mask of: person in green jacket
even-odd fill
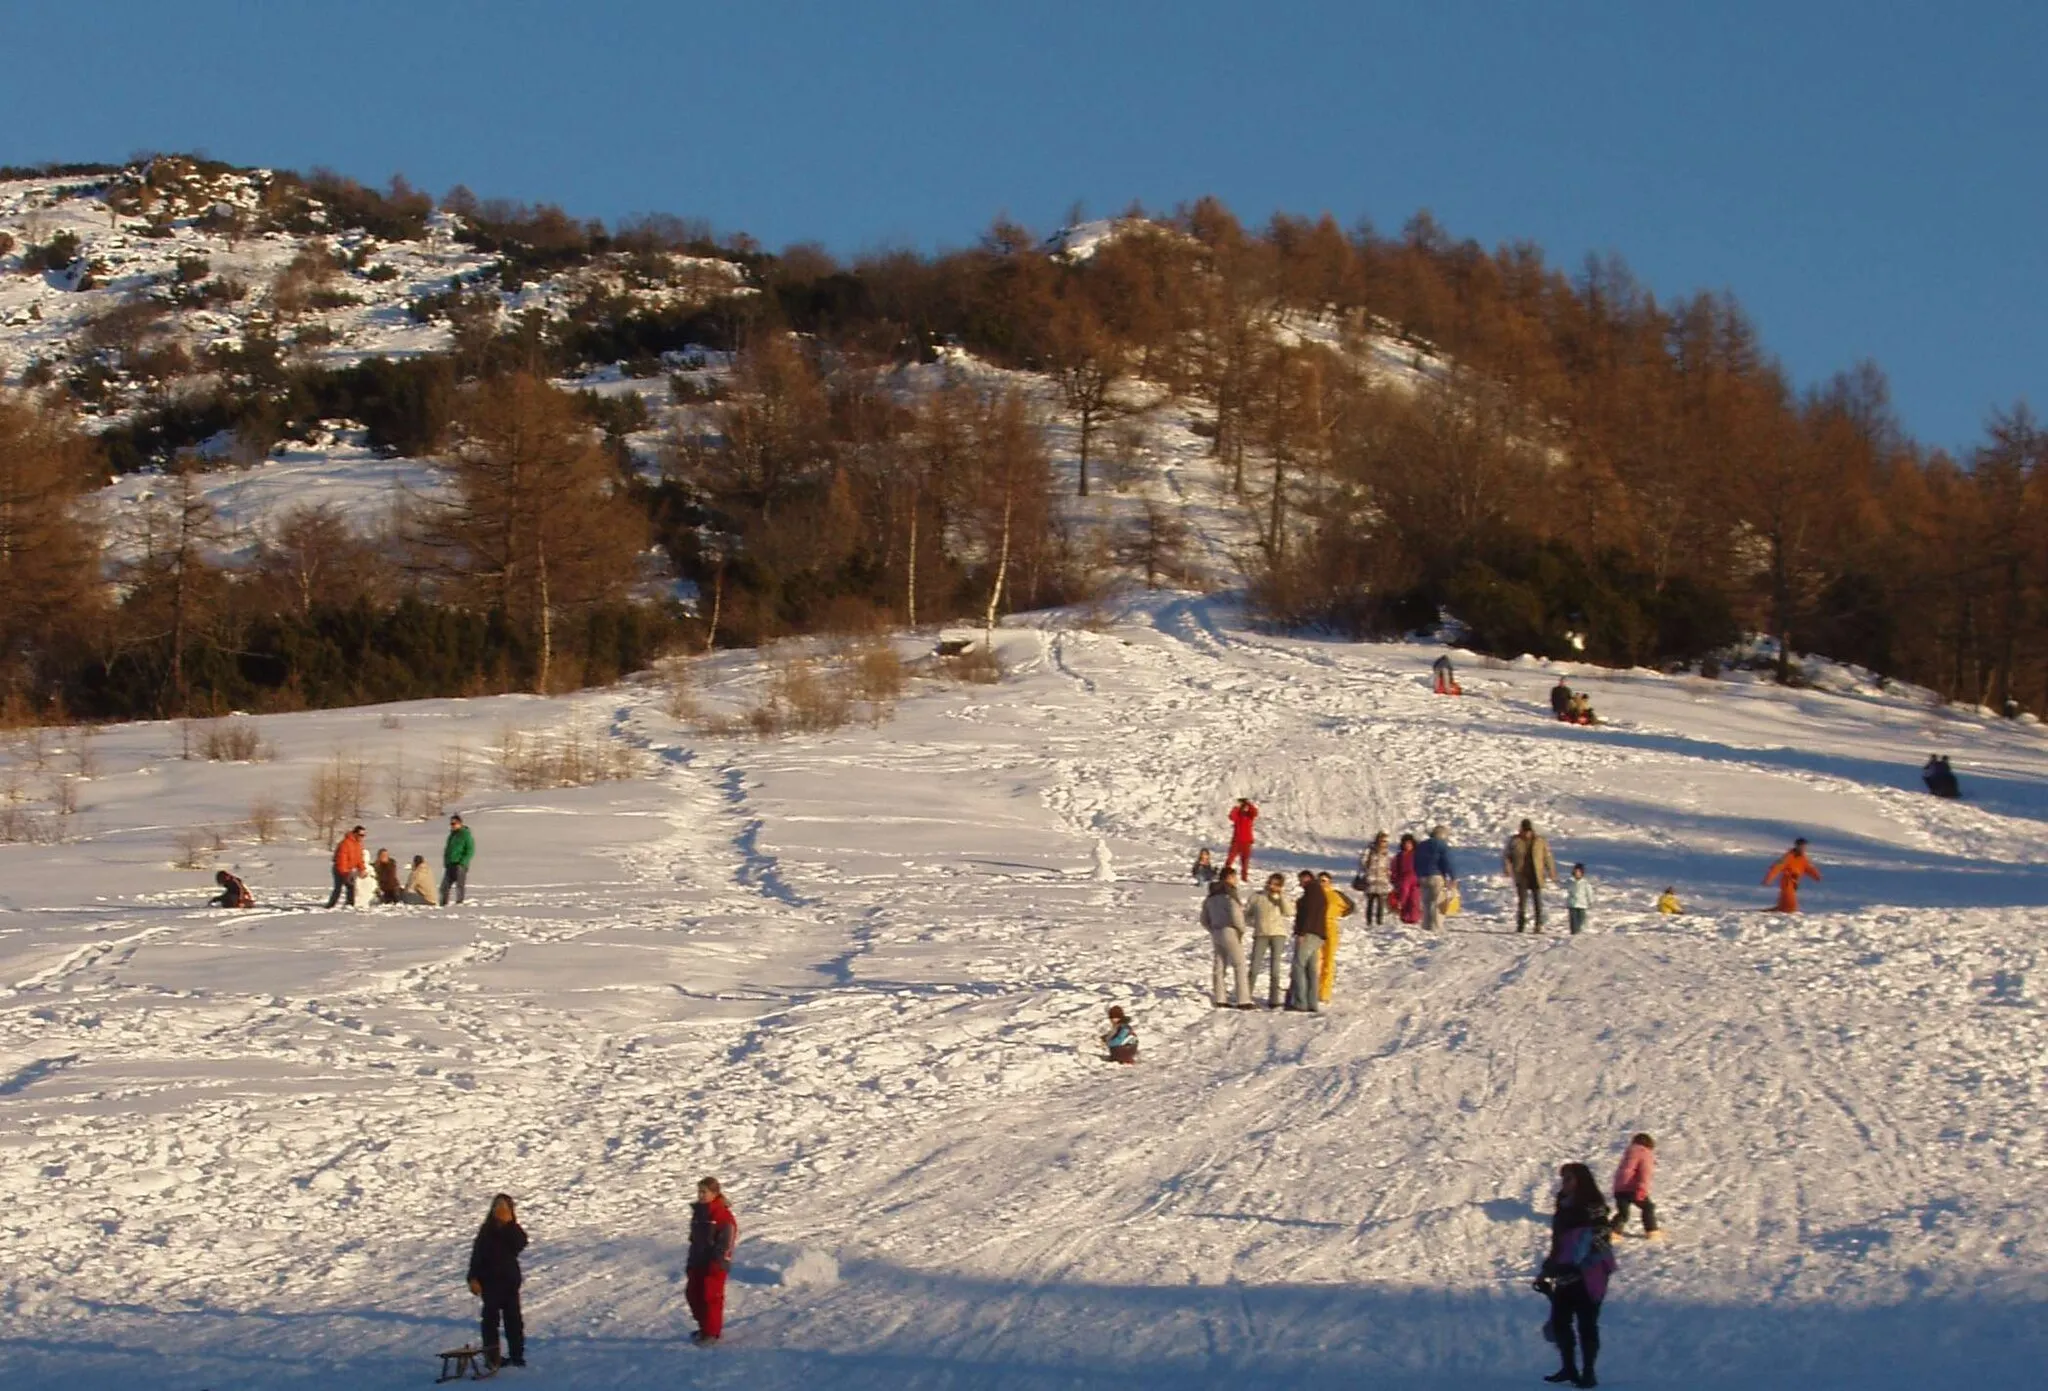
[[[460,814],[451,817],[449,834],[444,847],[444,876],[440,891],[441,906],[464,903],[468,872],[475,855],[475,842],[473,834],[466,825]]]

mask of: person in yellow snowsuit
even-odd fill
[[[1672,886],[1667,886],[1656,900],[1656,912],[1665,915],[1677,915],[1683,912],[1682,905]]]
[[[1801,911],[1798,901],[1798,885],[1801,878],[1821,879],[1821,875],[1808,858],[1806,852],[1807,841],[1803,838],[1795,839],[1793,847],[1768,870],[1762,882],[1767,886],[1775,880],[1779,887],[1779,898],[1770,911],[1785,913],[1797,913]]]
[[[1335,886],[1331,875],[1327,871],[1318,874],[1318,880],[1324,891],[1326,906],[1326,938],[1321,955],[1318,997],[1319,1002],[1326,1003],[1331,999],[1340,919],[1350,915],[1356,910],[1356,902]]]

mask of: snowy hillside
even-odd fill
[[[10,751],[10,806],[72,787],[72,842],[0,847],[0,1352],[10,1388],[416,1386],[473,1326],[462,1263],[490,1193],[514,1192],[527,1228],[531,1386],[873,1387],[1526,1386],[1552,1366],[1529,1289],[1557,1163],[1584,1158],[1604,1178],[1631,1130],[1657,1134],[1666,1244],[1626,1243],[1604,1321],[1609,1386],[2033,1386],[2048,1345],[2048,1169],[2041,1160],[2048,752],[2038,731],[1897,701],[1686,678],[1581,674],[1607,727],[1561,727],[1546,717],[1550,669],[1466,667],[1464,699],[1428,694],[1429,649],[1258,637],[1219,601],[1167,596],[1101,615],[1028,617],[1003,632],[1004,685],[915,687],[890,724],[756,744],[688,734],[653,684],[552,701],[500,698],[260,719],[266,762],[184,760],[178,726],[135,725]],[[1468,906],[1442,937],[1347,922],[1333,1007],[1321,1017],[1212,1011],[1187,864],[1237,794],[1262,801],[1260,867],[1349,869],[1371,832],[1449,824]],[[371,846],[437,857],[440,805],[468,813],[481,847],[467,907],[325,912],[326,852],[297,825],[261,844],[242,825],[268,800],[290,821],[319,768],[362,766]],[[686,1198],[698,1174],[721,1176],[744,1224],[726,1345],[692,1350],[681,1295]],[[1527,814],[1599,885],[1590,936],[1514,936],[1498,845]],[[509,747],[551,731],[634,777],[555,791],[508,786]],[[1824,872],[1801,919],[1761,915],[1763,866],[1801,834]],[[201,908],[214,839],[267,906],[242,914]],[[1131,1008],[1144,1044],[1136,1069],[1096,1061],[1107,1004]],[[1968,799],[1941,803],[1917,790],[1916,765],[1934,748],[1954,754]],[[706,700],[756,688],[760,660],[731,653],[697,674]],[[1662,920],[1648,909],[1670,883],[1689,912]]]

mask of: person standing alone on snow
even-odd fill
[[[1768,870],[1762,882],[1767,886],[1776,880],[1779,886],[1779,898],[1770,911],[1785,913],[1797,913],[1802,911],[1798,901],[1798,883],[1801,878],[1821,879],[1819,872],[1812,864],[1806,854],[1807,841],[1803,838],[1795,839],[1793,847]]]
[[[359,825],[352,828],[337,845],[333,859],[333,889],[326,907],[332,910],[346,895],[346,904],[351,908],[356,907],[356,880],[367,868],[364,853],[364,827]]]
[[[1248,979],[1255,990],[1262,963],[1268,971],[1269,989],[1266,1008],[1271,1009],[1280,1006],[1283,990],[1282,981],[1287,969],[1285,962],[1285,943],[1292,930],[1291,916],[1285,897],[1285,878],[1281,873],[1268,875],[1263,892],[1253,897],[1247,906],[1246,913],[1251,939]]]
[[[726,1281],[738,1235],[737,1222],[716,1178],[701,1178],[692,1212],[686,1268],[686,1302],[699,1327],[690,1340],[701,1345],[715,1344],[722,1335],[724,1297]]]
[[[1448,890],[1455,885],[1456,877],[1447,840],[1448,828],[1439,824],[1432,828],[1428,838],[1420,842],[1415,849],[1414,868],[1421,887],[1422,924],[1425,931],[1435,932],[1441,929],[1441,908]]]
[[[440,891],[441,906],[465,902],[467,875],[475,854],[474,836],[460,815],[451,816],[449,834],[444,845],[444,875]]]
[[[1368,926],[1384,924],[1387,903],[1392,891],[1392,885],[1387,833],[1380,830],[1360,860],[1360,867],[1352,885],[1365,895],[1365,920]]]
[[[493,1199],[491,1209],[473,1243],[467,1277],[469,1290],[482,1298],[482,1339],[487,1367],[494,1369],[501,1365],[499,1353],[499,1325],[502,1317],[509,1365],[525,1367],[523,1317],[520,1305],[521,1271],[518,1258],[527,1245],[527,1237],[517,1220],[513,1199],[502,1192]]]
[[[1236,994],[1233,998],[1237,1009],[1251,1009],[1244,943],[1245,923],[1244,911],[1236,891],[1236,870],[1226,867],[1211,885],[1202,905],[1200,918],[1212,941],[1212,1004],[1220,1009],[1233,1002],[1225,998],[1226,971],[1232,976]]]
[[[1572,878],[1567,890],[1568,925],[1571,935],[1577,935],[1586,929],[1590,910],[1593,905],[1593,893],[1590,881],[1586,876],[1585,866],[1581,863],[1573,865]]]
[[[1560,1371],[1543,1379],[1550,1383],[1596,1387],[1595,1365],[1600,1347],[1598,1321],[1600,1309],[1615,1263],[1610,1247],[1608,1210],[1589,1169],[1582,1163],[1563,1164],[1550,1249],[1535,1287],[1551,1301],[1550,1332],[1562,1359]]]
[[[1248,798],[1240,798],[1228,815],[1232,828],[1231,840],[1226,855],[1225,868],[1237,863],[1241,873],[1248,881],[1252,872],[1250,862],[1254,836],[1254,823],[1259,814],[1258,807]]]
[[[1516,932],[1520,933],[1526,930],[1529,908],[1533,899],[1535,932],[1543,931],[1543,911],[1542,890],[1545,882],[1557,884],[1555,863],[1547,839],[1534,832],[1531,820],[1523,819],[1517,833],[1509,840],[1504,853],[1503,866],[1514,887],[1516,895]]]
[[[1648,1133],[1637,1133],[1631,1139],[1615,1175],[1612,1189],[1615,1205],[1611,1230],[1618,1235],[1624,1231],[1632,1204],[1641,1208],[1643,1233],[1646,1238],[1657,1238],[1660,1234],[1654,1203],[1651,1199],[1651,1187],[1655,1166],[1655,1140]]]

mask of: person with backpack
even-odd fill
[[[1448,826],[1439,824],[1432,828],[1427,839],[1420,841],[1414,849],[1414,869],[1421,886],[1422,925],[1425,931],[1434,933],[1441,930],[1442,907],[1447,894],[1455,888],[1456,876],[1447,839]]]
[[[1548,840],[1534,831],[1532,822],[1525,817],[1504,850],[1503,867],[1516,892],[1516,933],[1526,931],[1530,906],[1533,900],[1535,932],[1543,931],[1543,886],[1546,881],[1554,885],[1558,882],[1554,860]]]
[[[1285,877],[1278,872],[1267,877],[1263,892],[1252,897],[1246,908],[1247,927],[1250,937],[1248,980],[1255,992],[1262,965],[1268,974],[1269,986],[1266,1008],[1273,1009],[1280,1005],[1283,991],[1283,977],[1287,970],[1285,963],[1285,944],[1292,931],[1291,913],[1285,897]]]
[[[235,909],[246,909],[255,907],[252,893],[244,880],[224,869],[216,871],[215,880],[223,892],[210,902],[210,906]]]
[[[1583,863],[1575,863],[1567,890],[1568,927],[1571,935],[1578,935],[1586,929],[1593,901],[1593,890]]]
[[[686,1302],[698,1325],[690,1340],[706,1346],[718,1342],[722,1335],[725,1286],[739,1232],[737,1221],[716,1178],[701,1178],[692,1210],[686,1266]]]
[[[1111,1027],[1101,1038],[1106,1049],[1109,1061],[1119,1064],[1129,1065],[1136,1063],[1138,1051],[1138,1040],[1133,1027],[1125,1011],[1119,1006],[1111,1005],[1107,1012]]]
[[[1600,1348],[1598,1315],[1615,1265],[1610,1242],[1608,1208],[1589,1169],[1582,1162],[1562,1165],[1550,1247],[1534,1287],[1551,1301],[1549,1334],[1563,1360],[1559,1371],[1544,1378],[1547,1383],[1596,1387],[1595,1365]]]
[[[1369,848],[1361,856],[1359,869],[1353,880],[1353,886],[1365,896],[1365,920],[1368,926],[1383,924],[1392,886],[1387,833],[1383,830],[1377,833]]]
[[[347,907],[356,907],[356,881],[365,872],[364,839],[365,827],[357,825],[344,835],[336,847],[333,858],[333,888],[326,907],[333,910],[346,897]]]
[[[1656,1144],[1651,1134],[1638,1132],[1633,1136],[1616,1171],[1612,1188],[1615,1208],[1610,1231],[1617,1236],[1624,1232],[1632,1205],[1641,1209],[1643,1234],[1647,1239],[1658,1239],[1661,1234],[1651,1193],[1656,1160]]]
[[[1226,869],[1234,863],[1239,865],[1241,874],[1248,880],[1251,873],[1250,859],[1254,838],[1254,824],[1260,812],[1250,798],[1240,798],[1228,814],[1232,830],[1225,861]]]
[[[1227,866],[1209,887],[1200,912],[1200,920],[1209,933],[1212,944],[1212,1004],[1217,1008],[1227,1007],[1233,1002],[1225,999],[1225,977],[1229,972],[1235,987],[1235,1008],[1251,1009],[1246,958],[1244,948],[1245,920],[1243,908],[1236,891],[1236,870]]]
[[[1295,903],[1293,935],[1294,949],[1289,997],[1286,1008],[1291,1011],[1319,1013],[1320,957],[1327,929],[1328,911],[1327,899],[1315,875],[1306,869],[1299,873],[1300,894]]]
[[[465,902],[468,872],[475,855],[475,840],[463,817],[458,814],[451,817],[449,834],[444,845],[444,875],[439,895],[441,906]]]
[[[520,1298],[522,1279],[519,1257],[528,1244],[527,1236],[518,1222],[513,1198],[502,1192],[493,1198],[491,1208],[473,1243],[467,1274],[468,1289],[482,1298],[481,1327],[485,1364],[492,1371],[504,1364],[524,1368],[524,1329]],[[501,1364],[499,1352],[499,1326],[502,1318],[507,1355]]]

